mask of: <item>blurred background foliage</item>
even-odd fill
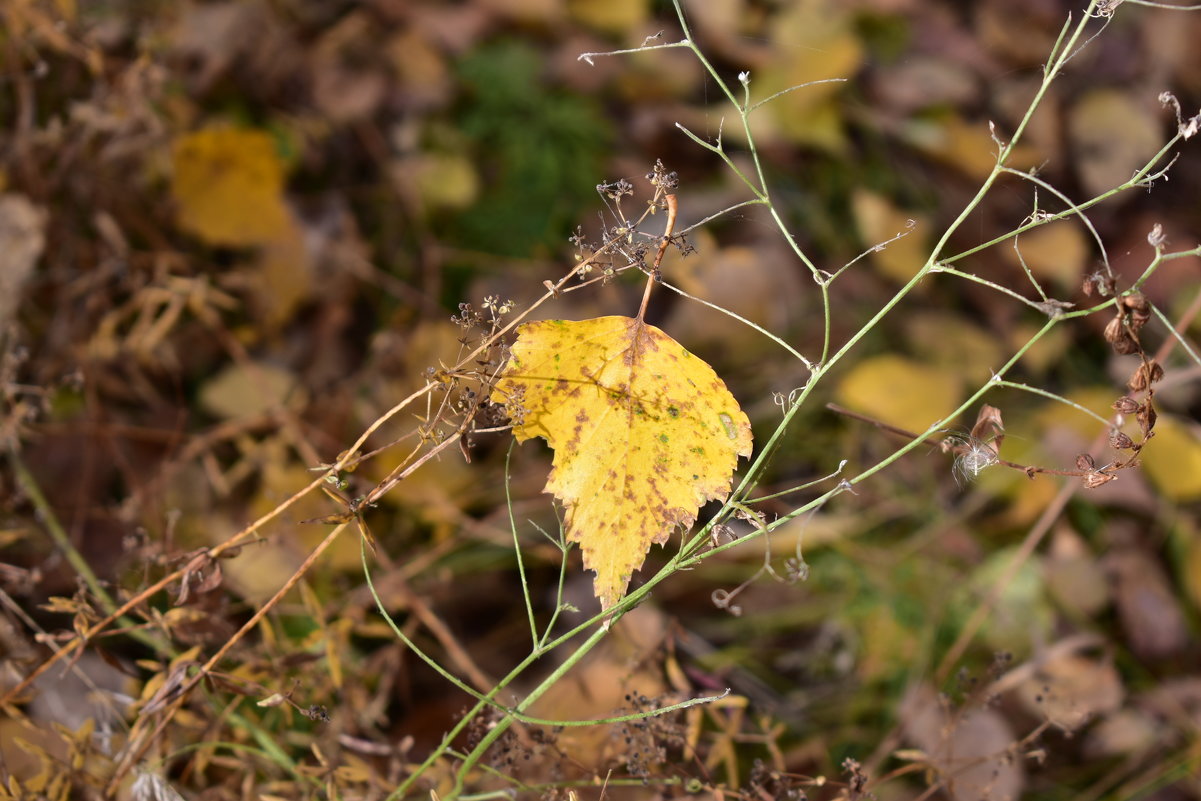
[[[16,455],[1,477],[3,558],[5,687],[46,654],[33,629],[63,630],[90,607],[69,561],[44,533],[51,519],[111,591],[124,598],[200,547],[217,544],[303,486],[382,413],[461,351],[456,307],[493,295],[525,306],[574,263],[573,233],[595,241],[613,221],[596,185],[626,177],[648,198],[644,176],[658,159],[679,175],[682,226],[748,198],[731,173],[674,126],[726,143],[740,169],[751,169],[737,117],[699,65],[680,49],[580,61],[580,54],[679,38],[671,8],[645,0],[250,0],[168,4],[133,0],[8,0],[0,10],[0,306],[5,447]],[[1175,349],[1159,397],[1161,418],[1141,471],[1069,500],[1042,547],[1002,580],[1021,543],[1064,485],[997,469],[963,483],[944,454],[924,449],[772,538],[778,559],[803,545],[810,578],[794,585],[760,577],[737,596],[737,618],[712,602],[756,573],[763,545],[744,546],[666,584],[538,714],[603,717],[629,705],[628,692],[666,697],[728,687],[747,704],[704,713],[701,757],[648,767],[649,775],[769,794],[780,788],[751,765],[846,781],[844,758],[858,759],[875,781],[907,765],[903,746],[972,763],[952,796],[1200,799],[1201,447],[1197,369]],[[815,263],[830,271],[901,231],[908,234],[858,263],[833,285],[833,340],[843,343],[910,277],[992,167],[996,142],[1019,123],[1062,22],[1082,5],[1064,0],[708,0],[685,3],[698,42],[731,84],[746,69],[756,101],[804,82],[843,77],[779,96],[751,118],[777,207]],[[203,749],[170,763],[170,778],[187,797],[238,798],[250,764],[259,792],[290,797],[334,769],[343,792],[373,798],[430,749],[466,703],[390,637],[365,590],[355,541],[346,536],[287,603],[230,656],[228,679],[177,719],[160,752],[201,740],[246,745],[273,731],[291,760]],[[367,519],[380,544],[375,577],[386,604],[414,637],[463,675],[496,678],[525,654],[523,619],[505,503],[505,436],[484,436],[402,482]],[[828,400],[917,431],[955,406],[1043,323],[1040,315],[978,285],[935,275],[868,336],[787,437],[761,489],[766,494],[886,456],[900,440],[824,410]],[[1013,159],[1079,202],[1129,178],[1174,130],[1156,96],[1170,89],[1188,113],[1201,104],[1201,15],[1125,5],[1052,90]],[[815,357],[823,328],[816,288],[762,210],[747,207],[688,235],[693,254],[669,253],[665,280],[749,318]],[[301,522],[341,511],[315,494],[274,522],[203,593],[155,596],[136,616],[164,644],[210,652],[282,584],[327,529]],[[83,726],[93,717],[119,734],[124,713],[97,705],[83,683],[42,682],[23,720],[0,720],[4,770],[47,795],[89,791],[109,757]],[[654,322],[715,366],[764,436],[781,414],[773,396],[804,384],[803,367],[746,326],[662,291],[649,312]],[[1188,144],[1167,180],[1099,205],[1091,217],[1125,286],[1150,262],[1149,230],[1161,223],[1171,250],[1197,245],[1201,160]],[[1133,365],[1103,342],[1101,317],[1058,328],[1023,359],[1016,377],[1107,415]],[[1077,303],[1101,253],[1081,224],[1064,221],[971,256],[961,267],[1023,292],[1022,263],[1060,300]],[[1005,459],[1065,468],[1102,433],[1090,418],[1047,399],[1005,389],[989,396],[1007,423]],[[510,492],[541,615],[553,601],[559,554],[526,520],[555,532],[555,512],[541,491],[550,457],[535,443],[514,450]],[[495,764],[534,783],[564,776],[640,775],[620,731],[531,750],[525,767]],[[94,684],[149,699],[171,669],[164,652],[116,637],[79,664]],[[952,253],[988,240],[1060,201],[1005,179],[950,243]],[[1199,260],[1165,262],[1144,291],[1196,348]],[[641,287],[628,275],[544,307],[553,318],[633,313]],[[998,601],[950,680],[939,662],[992,591]],[[907,771],[873,788],[880,799],[916,795],[926,773]],[[399,463],[389,450],[353,477],[359,495]],[[567,597],[586,613],[590,581],[572,559]],[[14,465],[22,464],[49,501],[40,507]],[[372,440],[381,446],[417,425],[409,418]],[[767,514],[785,513],[799,494],[764,503]],[[255,707],[276,691],[295,704]],[[1166,338],[1162,325],[1146,334],[1150,351]],[[299,712],[321,707],[330,720],[314,722]]]

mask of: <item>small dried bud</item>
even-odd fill
[[[1147,236],[1147,240],[1150,245],[1158,249],[1164,245],[1166,238],[1164,235],[1162,225],[1156,222],[1151,231]]]
[[[970,437],[975,440],[991,443],[995,452],[999,450],[1004,434],[1004,426],[1000,409],[994,406],[986,404],[979,410],[977,419],[970,433]]]
[[[285,696],[277,692],[257,702],[256,705],[260,707],[276,707],[282,705],[287,700]]]
[[[1125,415],[1133,414],[1139,411],[1142,406],[1136,400],[1128,396],[1123,396],[1113,403],[1113,408],[1118,412]]]
[[[1146,390],[1150,385],[1162,380],[1164,373],[1163,369],[1155,360],[1148,360],[1141,364],[1132,376],[1128,382],[1128,386],[1131,390],[1136,392]]]
[[[1085,476],[1083,480],[1084,486],[1088,489],[1094,489],[1115,479],[1115,475],[1099,472],[1092,472]]]
[[[1115,429],[1109,433],[1109,445],[1116,450],[1124,450],[1134,448],[1134,442],[1129,436],[1122,432]]]
[[[1076,456],[1076,468],[1082,471],[1092,471],[1095,467],[1095,462],[1091,456],[1085,452]]]

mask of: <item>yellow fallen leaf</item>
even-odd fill
[[[1193,500],[1201,496],[1201,430],[1169,415],[1161,414],[1155,426],[1155,437],[1142,454],[1141,463],[1149,478],[1163,494],[1172,500],[1180,502]]]
[[[181,227],[213,245],[240,246],[256,245],[275,239],[287,230],[289,220],[283,200],[284,166],[271,136],[267,132],[229,128],[208,128],[176,139],[173,149],[172,193],[178,207],[178,217]]]
[[[885,248],[872,254],[871,261],[882,274],[899,283],[908,282],[924,264],[929,254],[927,216],[912,212],[907,212],[895,206],[883,195],[865,190],[857,190],[852,196],[852,210],[865,247],[873,247],[887,241]],[[895,239],[900,233],[905,235]]]
[[[726,495],[738,457],[751,455],[752,436],[749,421],[714,370],[657,328],[632,318],[611,316],[576,322],[553,320],[520,325],[511,358],[490,397],[508,408],[518,442],[542,436],[555,451],[554,466],[545,489],[565,504],[567,537],[582,547],[585,568],[596,571],[595,592],[606,610],[622,598],[632,573],[641,566],[651,543],[664,544],[674,529],[692,525],[700,504]]]
[[[915,433],[921,433],[954,409],[962,395],[962,380],[954,370],[930,366],[896,355],[883,355],[866,359],[854,367],[841,381],[836,392],[838,400],[846,406],[884,422],[905,428]]]
[[[289,226],[287,232],[279,238],[265,244],[258,256],[258,270],[250,275],[250,279],[256,291],[256,299],[263,329],[273,332],[280,330],[313,292],[314,273],[304,232],[297,226]]]
[[[862,66],[866,51],[861,38],[855,29],[855,17],[847,5],[836,0],[802,0],[796,3],[784,4],[771,23],[772,48],[767,63],[752,73],[752,89],[756,101],[765,99],[779,92],[786,92],[770,102],[766,109],[776,124],[780,133],[792,141],[839,152],[845,150],[844,105],[837,100],[845,86],[840,83],[817,83],[792,91],[793,87],[833,78],[844,79],[852,77]]]
[[[995,165],[998,146],[987,123],[965,120],[956,113],[939,118],[911,120],[904,125],[901,132],[904,139],[933,158],[953,166],[972,178],[983,180],[991,173]],[[1027,169],[1040,163],[1042,156],[1036,148],[1030,145],[1019,143],[1010,154],[1006,165],[1016,169]],[[995,135],[1002,136],[1004,132],[998,130]]]
[[[1047,332],[1022,355],[1022,366],[1038,375],[1043,375],[1054,366],[1061,363],[1071,344],[1068,326],[1059,326]],[[1015,323],[1004,337],[1008,342],[1010,353],[1026,345],[1035,334],[1040,330],[1040,326],[1032,322]]]
[[[1068,137],[1081,181],[1089,194],[1099,194],[1126,181],[1158,150],[1162,143],[1162,124],[1158,106],[1137,101],[1127,90],[1103,88],[1089,91],[1072,107],[1068,115]]]
[[[1043,287],[1051,292],[1074,289],[1079,286],[1090,255],[1088,242],[1077,220],[1065,220],[1047,224],[1023,234],[1018,238],[1018,245],[1015,250],[1012,241],[1005,244],[999,252],[1015,268],[1019,270],[1023,261]],[[1015,272],[1015,285],[1021,284],[1024,291],[1030,284],[1019,272]],[[1054,283],[1052,287],[1045,284],[1048,280]]]
[[[624,33],[639,25],[647,18],[649,9],[646,0],[568,0],[568,10],[572,17],[584,24],[597,30],[609,33]]]
[[[476,201],[480,191],[480,178],[473,163],[466,155],[451,153],[425,153],[402,160],[397,166],[397,173],[406,173],[410,176],[421,202],[430,209],[464,209]]]
[[[979,384],[989,380],[997,366],[1004,362],[1006,354],[995,333],[968,320],[963,315],[946,312],[915,310],[906,320],[904,333],[910,352],[921,354],[923,362],[927,365],[956,375],[970,383]]]
[[[1087,442],[1092,440],[1097,434],[1099,424],[1096,419],[1066,404],[1052,401],[1048,403],[1038,414],[1039,427],[1045,432],[1044,437],[1053,436],[1057,429],[1070,431],[1080,439],[1079,447],[1087,447]],[[1112,405],[1118,395],[1111,386],[1088,386],[1074,389],[1064,393],[1063,397],[1070,402],[1093,412],[1103,419],[1111,416],[1113,412]],[[1135,431],[1132,426],[1128,433]]]
[[[303,391],[298,388],[296,377],[285,368],[266,363],[230,364],[200,388],[199,400],[201,407],[218,418],[233,419],[267,413]]]

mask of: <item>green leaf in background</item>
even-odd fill
[[[547,85],[542,79],[545,60],[528,45],[503,41],[467,55],[459,65],[459,74],[468,94],[460,122],[461,130],[473,140],[485,188],[478,203],[464,211],[453,220],[454,237],[466,248],[511,256],[526,256],[553,243],[557,247],[595,198],[595,186],[605,175],[601,157],[611,137],[610,124],[592,99],[573,96]]]

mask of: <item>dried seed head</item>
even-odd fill
[[[1136,400],[1128,396],[1123,396],[1113,403],[1113,408],[1120,413],[1126,415],[1133,414],[1139,411],[1142,406]]]
[[[953,465],[955,475],[969,481],[975,479],[984,470],[998,463],[999,459],[998,454],[993,446],[975,439],[970,439],[957,456]]]
[[[1132,376],[1128,382],[1128,386],[1131,390],[1136,392],[1146,390],[1150,385],[1162,380],[1164,373],[1163,368],[1154,360],[1149,360],[1142,363]]]
[[[1134,447],[1134,442],[1129,436],[1122,432],[1115,429],[1109,433],[1109,443],[1111,447],[1117,450],[1122,450],[1129,449]]]
[[[1110,343],[1116,353],[1125,355],[1139,352],[1139,346],[1137,341],[1123,322],[1122,315],[1118,314],[1108,323],[1104,331],[1104,339]]]
[[[1145,296],[1139,292],[1131,292],[1121,297],[1121,305],[1128,310],[1138,310],[1145,311],[1149,308],[1149,304]]]
[[[1150,318],[1150,305],[1144,296],[1140,293],[1132,293],[1122,298],[1122,306],[1129,314],[1129,325],[1135,333],[1142,328]]]
[[[1076,458],[1076,463],[1077,469],[1084,471],[1092,471],[1095,467],[1095,461],[1088,453],[1081,453]]]
[[[1140,426],[1144,438],[1150,435],[1154,428],[1157,418],[1157,414],[1152,404],[1148,402],[1141,407],[1138,412],[1136,418]]]
[[[984,441],[994,444],[994,450],[999,450],[1000,444],[1004,434],[1004,427],[1000,409],[994,406],[986,404],[981,407],[976,422],[971,430],[970,437],[977,440]]]

